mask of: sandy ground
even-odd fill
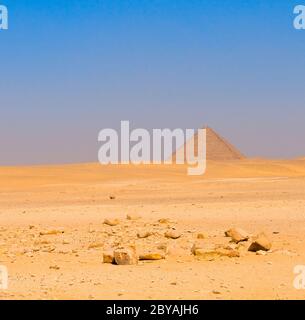
[[[0,299],[301,299],[305,298],[305,290],[296,290],[293,285],[294,277],[293,269],[295,265],[305,265],[305,160],[291,161],[280,161],[248,160],[239,162],[219,163],[209,162],[207,175],[196,177],[186,176],[186,168],[182,166],[102,166],[95,164],[37,167],[0,167],[0,265],[5,265],[9,272],[9,290],[0,290]],[[229,243],[229,239],[224,236],[224,231],[232,227],[240,227],[252,234],[264,231],[273,243],[272,252],[262,256],[244,250],[239,258],[222,257],[211,261],[202,260],[190,254],[190,249],[199,232],[206,234],[206,241],[215,244]],[[102,255],[105,247],[126,242],[133,242],[140,247],[153,247],[164,243],[173,249],[163,261],[142,261],[136,266],[119,266],[102,263]],[[171,226],[183,232],[179,240],[166,239],[163,234]],[[121,223],[114,228],[103,224],[104,218],[121,218]],[[150,229],[154,235],[146,239],[137,239],[137,230]],[[40,236],[40,231],[63,230],[63,234]],[[126,215],[136,213],[143,218],[135,222],[126,220]],[[162,218],[170,219],[168,223],[162,224],[157,221]],[[111,201],[110,195],[116,196]]]

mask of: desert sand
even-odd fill
[[[9,290],[0,290],[0,299],[305,299],[305,290],[295,290],[293,283],[295,277],[293,270],[295,265],[305,265],[305,160],[285,161],[257,160],[240,160],[242,161],[209,162],[206,175],[194,177],[186,176],[186,167],[173,165],[119,166],[103,166],[95,164],[25,167],[0,167],[0,265],[5,265],[9,272]],[[214,245],[230,245],[230,240],[223,233],[233,227],[241,228],[253,235],[264,231],[272,243],[272,250],[263,255],[247,251],[248,241],[240,248],[240,257],[219,257],[209,260],[192,255],[191,248],[199,233],[204,235],[207,243]],[[112,246],[131,242],[139,249],[166,247],[164,259],[156,261],[140,261],[138,265],[121,266],[103,263],[103,252]],[[171,227],[182,233],[180,239],[168,239],[164,235]],[[120,219],[118,226],[110,226],[103,224],[105,218]],[[146,239],[138,239],[137,232],[147,230],[153,234]],[[127,214],[141,216],[139,220],[126,220]],[[55,230],[55,234],[47,234]]]

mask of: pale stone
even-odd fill
[[[120,222],[120,220],[118,219],[105,219],[104,222],[104,224],[111,226],[117,226]]]
[[[216,247],[212,244],[205,241],[198,241],[193,244],[191,251],[193,255],[198,256],[206,260],[213,260],[220,257],[228,257],[232,258],[235,257],[239,257],[240,255],[238,251],[229,247],[222,247],[214,248]]]
[[[189,253],[189,247],[188,249],[184,249],[180,246],[175,244],[173,245],[168,245],[165,251],[168,256],[172,256],[179,257],[191,255]]]
[[[243,230],[239,228],[233,228],[225,232],[225,234],[227,237],[231,237],[232,241],[236,243],[242,242],[243,241],[247,241],[249,238],[249,234]]]
[[[195,251],[199,249],[203,249],[206,248],[207,244],[206,241],[196,241],[192,246],[191,250],[192,254],[195,254]]]
[[[137,233],[137,237],[141,239],[150,237],[152,234],[151,232],[147,231],[140,231]]]
[[[102,243],[91,243],[88,247],[88,249],[92,249],[103,248],[104,246],[104,244]]]
[[[63,234],[65,232],[62,230],[51,230],[47,231],[44,231],[40,232],[40,236],[53,235]]]
[[[268,238],[265,234],[266,233],[261,233],[256,237],[255,237],[248,250],[254,252],[261,251],[259,250],[267,251],[271,249],[272,245],[271,241]]]
[[[127,220],[135,221],[141,219],[141,216],[137,214],[128,214],[127,216]]]
[[[231,258],[240,257],[240,255],[238,251],[237,250],[219,249],[210,250],[200,249],[196,249],[195,251],[195,255],[206,260],[208,260],[210,261],[220,257],[227,257]]]
[[[114,252],[112,251],[105,251],[107,252],[103,252],[103,263],[113,264],[115,262],[114,257]]]
[[[158,222],[161,224],[166,224],[170,223],[170,220],[165,218],[161,218],[163,219],[159,219]]]
[[[166,258],[161,253],[155,252],[146,252],[139,255],[139,260],[160,260]]]
[[[175,239],[177,239],[181,237],[182,235],[179,231],[175,230],[170,230],[166,232],[164,233],[166,234],[164,234],[166,238]]]
[[[121,265],[134,265],[138,263],[138,257],[136,253],[136,251],[134,247],[128,247],[126,248],[120,248],[115,250],[114,253],[114,259],[116,264]]]

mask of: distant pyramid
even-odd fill
[[[212,128],[206,127],[206,146],[207,160],[223,161],[236,160],[240,160],[245,159],[245,156],[236,148],[222,137],[216,133]],[[197,157],[198,153],[198,132],[190,140],[185,143],[193,143],[195,147],[195,152],[194,152]],[[185,145],[183,147],[178,149],[173,155],[173,159],[176,160],[176,154],[181,153],[179,152],[184,152],[184,155],[186,150]]]

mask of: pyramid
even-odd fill
[[[241,160],[246,158],[240,151],[218,134],[211,128],[206,127],[206,152],[207,160],[224,161],[237,160]],[[198,153],[198,133],[197,133],[181,148],[180,148],[173,154],[172,159],[175,160],[176,158],[176,154],[181,153],[179,152],[184,152],[184,158],[186,158],[185,152],[186,148],[185,149],[186,144],[191,143],[195,144],[195,152],[194,152],[197,157]]]

